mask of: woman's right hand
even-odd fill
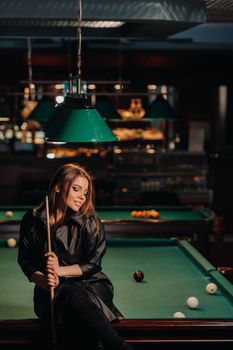
[[[47,269],[47,285],[49,289],[52,288],[56,288],[59,284],[59,278],[57,274],[51,269]]]
[[[44,290],[48,291],[51,287],[54,288],[56,288],[59,284],[59,277],[54,273],[52,273],[48,271],[47,275],[46,275],[39,271],[36,271],[31,275],[30,280],[36,284],[36,285]]]

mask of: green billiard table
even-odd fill
[[[213,233],[213,226],[215,218],[214,212],[207,208],[195,208],[188,206],[179,205],[177,206],[155,206],[157,207],[147,206],[142,207],[134,206],[108,206],[97,207],[97,211],[99,216],[104,223],[107,236],[111,238],[127,237],[144,235],[144,237],[176,237],[183,238],[189,237],[198,249],[203,253],[208,253],[209,240],[210,234]],[[24,206],[6,207],[0,206],[0,239],[5,239],[12,237],[18,238],[20,220],[28,208]],[[135,210],[143,210],[145,209],[156,209],[160,214],[159,219],[147,218],[135,218],[130,213]],[[11,211],[14,216],[6,217],[6,211]]]
[[[114,285],[115,293],[114,301],[126,319],[113,323],[113,327],[128,341],[135,345],[135,349],[162,349],[164,345],[168,348],[191,349],[195,344],[209,345],[213,348],[230,349],[233,345],[233,285],[227,280],[186,240],[141,238],[133,238],[128,239],[107,239],[107,251],[103,261],[103,270],[111,279]],[[28,282],[20,270],[16,262],[17,254],[17,248],[1,247],[0,252],[0,273],[2,282],[0,292],[0,346],[11,336],[12,341],[19,342],[25,346],[34,341],[38,347],[43,345],[45,339],[39,335],[42,330],[35,318],[32,307],[32,293],[33,285]],[[186,304],[186,299],[192,295],[198,298],[200,303],[197,309],[190,309]],[[205,286],[210,282],[214,282],[218,287],[216,294],[210,295],[206,293]],[[143,282],[136,282],[133,277],[133,273],[137,270],[142,270],[145,276]],[[173,319],[173,314],[178,311],[182,312],[186,317],[182,319]],[[29,337],[30,331],[34,335]]]

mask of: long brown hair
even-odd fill
[[[87,219],[91,215],[93,215],[96,225],[97,230],[99,231],[99,223],[95,209],[94,204],[94,194],[93,179],[91,175],[82,167],[76,163],[69,163],[60,167],[56,172],[51,180],[48,191],[47,196],[48,194],[50,217],[50,221],[54,227],[63,222],[66,214],[67,207],[66,200],[68,196],[70,188],[75,179],[79,176],[86,178],[88,182],[88,191],[86,196],[86,200],[80,209],[80,215],[83,219],[83,227]],[[40,213],[45,207],[45,199],[36,211]],[[58,218],[57,214],[62,212],[62,216]]]

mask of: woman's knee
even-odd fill
[[[83,301],[85,304],[85,302],[88,298],[88,294],[85,289],[85,285],[82,283],[76,283],[74,284],[70,283],[66,283],[62,288],[60,292],[59,299],[60,299],[61,305],[66,306],[64,307],[76,308],[82,305]]]

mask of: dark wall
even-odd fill
[[[48,189],[49,182],[55,172],[61,165],[73,162],[77,162],[85,167],[92,175],[96,180],[107,179],[107,171],[106,158],[98,157],[93,156],[89,158],[88,157],[64,158],[49,159],[45,157],[38,157],[31,155],[19,156],[13,155],[15,156],[0,156],[1,169],[0,176],[0,205],[37,205],[42,200]]]

